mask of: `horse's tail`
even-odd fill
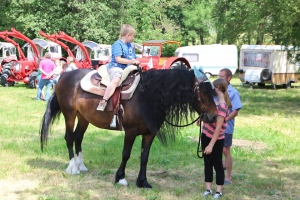
[[[57,99],[56,93],[54,92],[48,102],[47,107],[42,120],[40,134],[41,150],[43,150],[44,146],[47,142],[49,131],[49,130],[56,119],[59,119],[59,115],[61,114],[61,110]]]

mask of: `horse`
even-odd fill
[[[134,93],[130,99],[126,100],[119,100],[124,110],[123,117],[123,129],[125,132],[121,163],[115,175],[115,183],[122,185],[129,185],[125,178],[125,170],[127,162],[130,157],[132,147],[136,137],[141,135],[142,141],[140,159],[140,169],[136,182],[136,186],[140,188],[152,188],[147,179],[147,165],[150,149],[156,135],[160,142],[165,145],[174,140],[177,130],[179,126],[200,116],[204,122],[210,123],[216,121],[217,111],[213,96],[216,95],[212,83],[208,81],[204,73],[195,68],[194,70],[179,69],[165,70],[149,70],[144,72],[140,72],[141,78]],[[102,97],[82,90],[80,85],[80,81],[91,69],[78,69],[64,74],[57,83],[56,88],[48,102],[41,122],[40,135],[41,151],[47,143],[49,131],[55,120],[57,120],[62,112],[65,122],[65,139],[69,154],[69,164],[66,170],[67,174],[78,174],[82,172],[88,171],[84,163],[81,145],[83,140],[84,134],[90,123],[99,128],[104,129],[110,129],[110,122],[114,115],[114,111],[97,111],[96,109]],[[73,145],[75,142],[75,155],[74,157]],[[75,130],[74,129],[76,117],[77,123]]]

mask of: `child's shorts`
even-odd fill
[[[110,67],[112,68],[108,68],[108,71],[110,75],[110,77],[111,81],[114,77],[119,77],[121,79],[123,71],[123,69],[119,67]]]

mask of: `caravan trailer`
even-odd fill
[[[276,85],[282,85],[287,88],[291,86],[291,83],[296,83],[300,81],[300,73],[299,69],[300,65],[296,58],[300,56],[300,51],[296,50],[292,47],[285,48],[285,46],[277,45],[242,45],[240,52],[240,59],[239,78],[243,84],[249,84],[251,88],[256,82],[260,86],[265,86],[266,83],[271,84],[276,88]],[[290,52],[290,56],[288,56],[288,52]]]
[[[177,56],[186,58],[190,62],[191,68],[198,67],[196,68],[202,67],[205,73],[211,75],[218,75],[220,70],[224,68],[229,68],[233,75],[237,71],[238,57],[238,53],[236,45],[227,45],[213,44],[211,45],[202,45],[186,46],[178,48],[175,52]]]

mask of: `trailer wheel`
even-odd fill
[[[290,80],[287,84],[283,84],[283,87],[286,88],[286,89],[291,88],[291,84]]]
[[[183,62],[182,61],[178,61],[173,63],[172,64],[170,67],[170,69],[188,69],[187,65]]]
[[[1,85],[6,87],[10,86],[14,86],[15,82],[8,82],[8,78],[11,74],[10,70],[4,70],[1,75]]]
[[[261,79],[262,81],[266,81],[271,80],[272,75],[272,71],[268,69],[264,69],[263,71],[262,69],[261,75]]]
[[[38,77],[38,72],[35,72],[35,71],[31,73],[29,77],[28,87],[32,89],[35,88],[37,88],[38,82],[37,75]]]

